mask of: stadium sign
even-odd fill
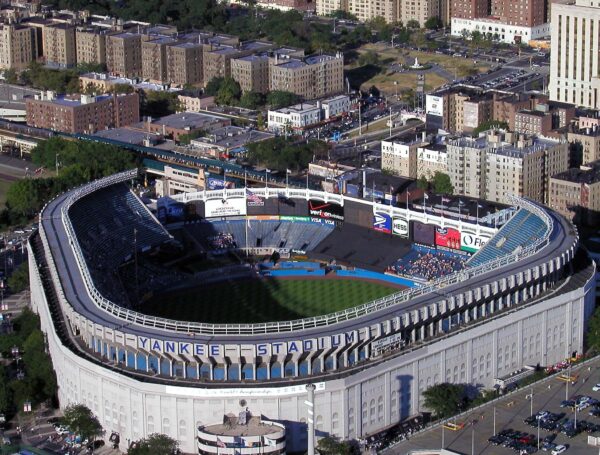
[[[288,355],[291,354],[299,354],[351,345],[359,341],[357,331],[315,338],[301,340],[281,342],[259,343],[254,346],[254,356]],[[182,342],[170,340],[164,340],[140,336],[138,336],[137,341],[138,348],[144,351],[165,354],[197,356],[208,357],[222,357],[226,355],[225,351],[231,348],[229,345]]]
[[[246,202],[245,198],[230,198],[228,199],[210,199],[205,202],[205,218],[225,217],[234,216],[246,215]]]
[[[397,217],[393,217],[392,226],[392,233],[399,236],[404,238],[408,238],[409,234],[409,226],[408,221],[404,218]]]
[[[373,219],[373,229],[380,232],[387,233],[392,233],[392,219],[390,215],[386,213],[382,212],[375,212]]]
[[[397,344],[404,344],[401,333],[396,333],[398,334],[393,334],[375,341],[371,343],[372,356],[378,356],[382,351],[391,346]]]
[[[329,219],[342,222],[344,221],[344,209],[341,205],[334,203],[326,202],[319,200],[309,199],[308,204],[309,216],[317,217],[325,219]]]
[[[452,249],[461,249],[461,236],[460,232],[456,229],[451,228],[447,227],[436,227],[435,238],[435,242],[437,246],[445,247]]]
[[[481,248],[486,244],[489,239],[490,238],[472,233],[468,233],[464,232],[461,235],[461,250],[473,253],[477,252]]]

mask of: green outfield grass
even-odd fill
[[[288,320],[325,314],[348,308],[397,292],[398,288],[366,281],[347,279],[284,279],[265,278],[261,279],[226,282],[166,296],[158,296],[144,303],[141,309],[144,313],[178,320],[214,323],[253,323]]]

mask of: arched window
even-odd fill
[[[333,431],[335,432],[339,427],[339,416],[337,412],[334,412],[332,415],[331,426]]]
[[[153,416],[148,416],[147,421],[147,434],[149,435],[155,433],[154,418]]]
[[[162,426],[162,430],[165,435],[169,435],[170,433],[170,420],[167,418],[163,418]]]
[[[179,436],[182,440],[183,439],[187,437],[187,432],[186,421],[182,419],[182,420],[179,421]]]
[[[139,431],[139,423],[137,411],[132,411],[132,428],[134,437],[136,437],[138,435]]]
[[[376,416],[376,412],[375,401],[373,398],[370,402],[370,423],[372,426],[375,422]]]
[[[379,396],[378,401],[378,419],[381,421],[383,421],[384,415],[384,401],[382,396]]]

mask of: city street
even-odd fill
[[[524,419],[542,410],[565,414],[563,418],[575,418],[574,412],[568,408],[561,408],[560,403],[567,398],[567,384],[555,378],[551,378],[532,387],[526,387],[495,402],[486,405],[457,420],[457,424],[464,423],[463,429],[458,431],[444,430],[439,426],[414,436],[409,440],[401,442],[392,448],[385,451],[386,455],[407,453],[411,450],[424,449],[438,449],[442,447],[442,439],[445,448],[466,454],[507,455],[516,453],[513,450],[499,446],[495,446],[488,442],[488,438],[494,434],[506,429],[511,429],[531,434],[537,439],[537,430],[524,423]],[[579,374],[578,383],[568,386],[568,397],[571,398],[576,395],[587,395],[600,400],[600,392],[593,392],[592,387],[600,381],[600,357],[583,367],[573,367],[572,374]],[[598,453],[598,449],[591,448],[587,443],[588,434],[583,432],[571,439],[559,433],[554,443],[568,445],[567,454],[589,454]],[[600,424],[600,417],[589,416],[589,408],[577,413],[577,422],[584,420],[596,424]],[[548,431],[540,430],[540,440],[548,435]],[[533,393],[533,405],[528,397]],[[588,365],[592,369],[588,372]]]

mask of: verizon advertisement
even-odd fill
[[[435,242],[437,246],[439,246],[457,250],[461,249],[461,235],[459,231],[452,228],[448,228],[436,227],[435,238]]]
[[[489,239],[488,237],[481,236],[471,233],[467,233],[463,232],[461,236],[461,250],[473,253],[477,252],[481,248],[486,244]]]
[[[229,199],[213,199],[205,201],[205,218],[209,218],[224,217],[246,215],[246,198],[231,198]]]
[[[397,217],[393,217],[392,228],[393,235],[397,235],[403,238],[409,238],[409,224],[407,220],[403,218]]]
[[[344,208],[338,204],[325,202],[324,201],[314,200],[310,199],[308,202],[309,216],[316,217],[324,219],[329,219],[334,221],[343,222],[344,220]]]

